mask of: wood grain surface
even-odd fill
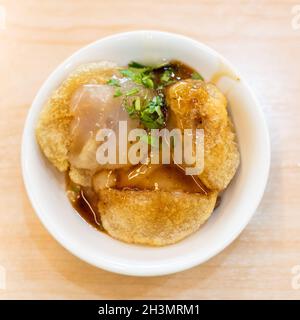
[[[300,29],[292,27],[292,8],[298,1],[280,0],[276,1],[208,0],[155,0],[149,1],[133,0],[95,1],[73,0],[6,0],[0,0],[0,79],[0,175],[1,181],[0,210],[0,273],[6,271],[6,288],[0,284],[0,299],[20,298],[105,299],[121,298],[134,299],[166,298],[183,299],[283,298],[300,299],[300,292],[291,269],[300,264],[300,104]],[[21,137],[25,118],[34,97],[44,80],[57,65],[76,50],[92,41],[113,33],[137,29],[155,29],[180,33],[197,39],[211,46],[234,63],[251,85],[259,100],[265,114],[270,132],[272,148],[272,161],[269,182],[263,199],[254,217],[239,238],[223,252],[201,266],[176,274],[162,277],[140,278],[117,275],[93,267],[79,260],[64,249],[49,235],[36,216],[26,195],[21,175],[20,160]]]

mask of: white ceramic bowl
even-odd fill
[[[22,151],[22,163],[24,180],[28,194],[34,208],[43,224],[56,239],[67,249],[75,255],[93,265],[107,270],[123,274],[142,276],[162,275],[180,271],[204,262],[221,251],[233,241],[245,227],[256,209],[263,194],[268,175],[270,158],[269,138],[262,112],[257,101],[242,78],[222,56],[201,43],[180,35],[154,31],[136,31],[118,34],[99,40],[79,50],[64,62],[50,75],[37,94],[29,112],[24,129]],[[35,138],[35,128],[40,111],[53,90],[59,85],[76,66],[86,62],[108,60],[116,62],[121,66],[132,60],[148,63],[160,62],[164,58],[181,60],[201,72],[205,79],[209,79],[218,71],[226,70],[240,77],[240,82],[225,76],[220,79],[218,86],[226,95],[230,104],[230,110],[238,136],[241,159],[241,164],[235,177],[223,196],[221,204],[205,225],[195,233],[179,243],[164,247],[150,247],[127,244],[116,240],[103,233],[97,231],[85,222],[74,210],[66,197],[63,178],[48,163],[41,153]]]

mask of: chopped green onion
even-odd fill
[[[135,87],[136,88],[133,88],[126,92],[126,96],[131,96],[139,92],[139,89]]]
[[[141,109],[141,102],[140,97],[137,97],[134,102],[134,107],[136,111],[140,111]]]
[[[151,80],[150,76],[146,76],[142,78],[142,83],[145,87],[150,88],[154,88],[154,83],[152,79]]]

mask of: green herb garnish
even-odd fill
[[[169,85],[175,82],[175,78],[174,80],[175,75],[174,70],[171,68],[169,68],[165,70],[161,76],[160,79],[161,84],[160,85],[160,89],[161,89],[165,86]]]
[[[131,118],[138,119],[143,126],[147,129],[159,129],[165,127],[166,123],[166,109],[164,95],[164,88],[169,85],[181,79],[180,76],[180,63],[174,63],[164,62],[163,64],[155,66],[147,66],[135,61],[131,61],[126,69],[120,69],[119,72],[126,78],[137,84],[138,86],[132,88],[125,92],[123,87],[123,93],[121,90],[121,84],[119,79],[113,78],[107,81],[107,84],[116,87],[114,97],[119,97],[123,95],[122,104]],[[205,80],[198,72],[193,72],[190,77],[195,80]],[[142,87],[154,90],[149,91],[142,97],[143,92]],[[149,99],[149,92],[151,97],[154,91],[156,94],[154,97]]]
[[[149,76],[144,76],[142,79],[142,84],[147,88],[153,89],[154,87],[154,83],[150,76],[148,75]]]
[[[165,70],[160,79],[162,83],[163,82],[165,83],[169,82],[172,76],[172,71],[170,69],[166,69],[168,70]]]
[[[122,96],[122,91],[118,88],[115,90],[114,97],[118,97]]]
[[[107,81],[107,84],[112,86],[119,87],[120,87],[120,81],[118,79],[112,78],[111,79]]]
[[[135,82],[140,79],[139,73],[134,71],[131,69],[122,69],[124,70],[120,70],[120,73],[124,76],[128,78],[129,78]]]
[[[168,65],[168,63],[165,63],[161,65],[157,66],[146,66],[137,62],[133,61],[128,64],[129,69],[124,69],[120,70],[120,73],[124,76],[130,79],[136,83],[140,85],[142,85],[147,88],[153,89],[155,87],[154,82],[154,75],[153,71],[160,69]]]
[[[154,83],[152,79],[153,76],[151,72],[152,71],[147,68],[130,68],[128,69],[120,70],[120,73],[124,76],[130,79],[137,84],[145,86],[147,88],[154,88]]]
[[[165,118],[164,114],[162,110],[164,103],[162,96],[155,96],[151,101],[146,99],[142,101],[140,97],[137,97],[130,105],[126,100],[125,108],[131,118],[135,119],[139,119],[144,126],[149,129],[157,129],[161,128],[165,126]]]
[[[131,96],[136,94],[140,91],[139,90],[136,86],[135,88],[133,88],[126,92],[126,96]]]
[[[160,69],[169,65],[171,63],[167,62],[168,61],[162,63],[158,65],[151,66],[147,66],[135,61],[133,61],[128,64],[128,67],[133,68],[147,68],[153,70],[155,70]]]
[[[204,81],[204,78],[201,76],[202,75],[197,72],[193,72],[191,76],[192,79],[196,80],[200,80]]]
[[[142,111],[140,115],[140,119],[143,125],[147,128],[153,129],[157,129],[162,128],[165,124],[165,119],[164,115],[162,111],[163,104],[163,100],[161,96],[156,96],[149,102],[148,102],[146,106]]]
[[[134,101],[134,103],[133,101],[135,111],[137,111],[137,112],[141,110],[141,101],[140,97],[137,97]]]
[[[147,68],[146,66],[137,62],[133,61],[129,63],[128,66],[128,67],[133,68]]]

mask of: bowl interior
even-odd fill
[[[134,275],[152,275],[165,274],[182,270],[207,260],[220,251],[234,239],[245,226],[254,212],[261,198],[267,178],[269,165],[269,146],[268,135],[262,114],[256,101],[245,83],[224,58],[209,48],[193,40],[173,34],[149,31],[141,31],[116,35],[98,41],[78,51],[63,63],[51,74],[38,93],[29,112],[24,131],[22,157],[23,172],[26,188],[35,210],[46,227],[61,244],[77,256],[94,265],[115,272]],[[218,86],[227,96],[238,137],[241,156],[241,165],[234,179],[222,197],[221,204],[206,224],[196,233],[177,244],[159,248],[125,244],[95,230],[89,225],[74,211],[65,194],[64,178],[51,167],[41,153],[35,139],[35,128],[39,114],[45,102],[51,93],[72,70],[81,63],[104,60],[113,61],[125,66],[131,60],[147,63],[159,63],[164,59],[175,59],[183,61],[200,72],[208,80],[219,71],[226,70],[240,78],[239,82],[227,76],[221,77]]]

